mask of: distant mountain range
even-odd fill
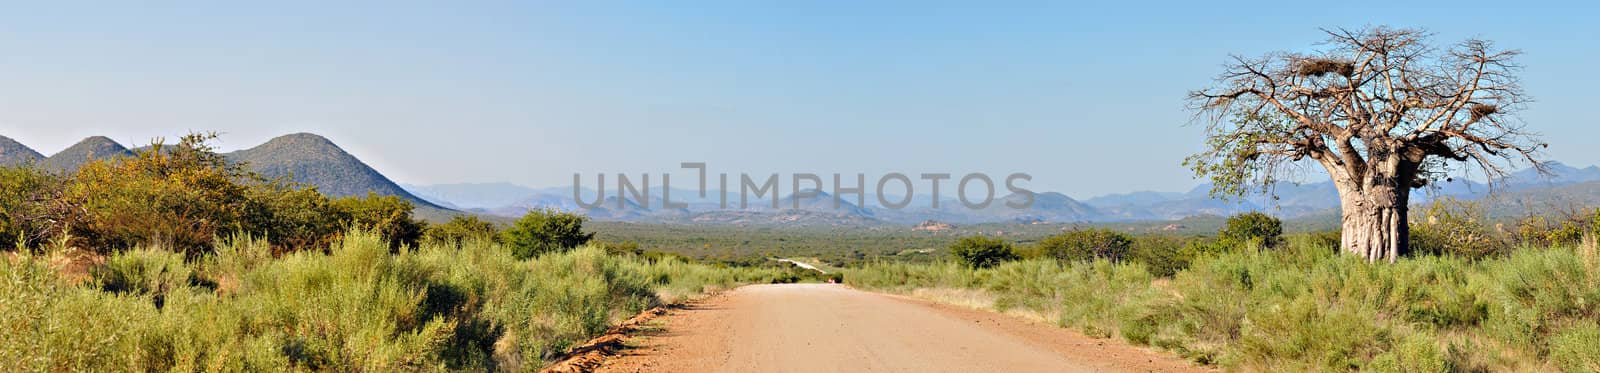
[[[1339,198],[1331,181],[1301,184],[1283,182],[1273,187],[1276,198],[1260,195],[1223,199],[1210,196],[1210,185],[1201,185],[1184,192],[1143,191],[1100,196],[1079,201],[1057,192],[1036,192],[1033,206],[1023,211],[1004,207],[1005,201],[1023,198],[1017,194],[998,198],[986,209],[968,209],[952,198],[941,198],[940,208],[931,208],[931,198],[921,197],[904,209],[882,208],[870,194],[864,197],[868,206],[856,206],[854,196],[845,196],[839,209],[834,208],[831,194],[823,193],[801,199],[800,208],[794,208],[794,194],[782,196],[778,209],[771,208],[769,200],[752,201],[750,208],[739,209],[738,193],[730,193],[727,207],[720,206],[720,193],[712,189],[704,199],[694,191],[672,189],[673,203],[685,202],[688,208],[662,210],[660,185],[651,190],[649,203],[641,205],[631,197],[619,208],[615,191],[608,189],[606,201],[598,208],[584,209],[574,199],[570,188],[532,188],[503,183],[405,186],[420,196],[488,215],[517,216],[531,209],[549,208],[583,212],[598,220],[677,223],[788,224],[836,225],[841,224],[915,224],[926,221],[966,224],[997,222],[1029,223],[1171,221],[1194,216],[1225,216],[1241,212],[1264,211],[1286,218],[1320,219],[1338,214]],[[1552,174],[1546,178],[1530,168],[1514,173],[1500,181],[1501,192],[1484,201],[1495,215],[1505,216],[1568,206],[1600,206],[1600,167],[1575,168],[1558,162],[1545,164]],[[1490,197],[1488,185],[1468,180],[1452,180],[1428,190],[1414,190],[1413,201],[1420,203],[1443,195],[1472,200]],[[469,203],[457,204],[446,197],[432,197],[441,191],[472,197]],[[592,200],[595,191],[585,188],[582,195]],[[516,202],[495,207],[506,200]]]
[[[438,215],[450,212],[448,208],[417,197],[327,139],[314,134],[296,133],[275,138],[256,147],[222,154],[231,161],[248,163],[253,170],[268,177],[288,177],[293,181],[317,187],[320,192],[334,197],[363,196],[370,192],[382,195],[395,195],[412,201],[418,205],[420,215]],[[0,165],[11,165],[34,161],[44,168],[69,172],[75,170],[92,159],[132,156],[135,152],[104,136],[89,137],[49,157],[45,157],[12,139],[0,136]]]
[[[1195,216],[1224,216],[1246,211],[1265,211],[1287,218],[1321,219],[1337,215],[1338,195],[1330,181],[1304,184],[1280,183],[1274,186],[1276,199],[1261,195],[1223,200],[1209,196],[1210,185],[1201,185],[1184,192],[1141,191],[1100,196],[1080,201],[1056,192],[1035,192],[1033,206],[1022,210],[1007,208],[1005,202],[1026,199],[1023,195],[998,196],[988,207],[971,210],[949,196],[940,199],[939,208],[933,208],[931,196],[919,196],[904,209],[885,209],[872,194],[860,197],[867,203],[859,206],[856,195],[843,196],[835,209],[833,195],[818,190],[780,195],[777,208],[771,206],[771,196],[752,197],[747,208],[741,208],[738,192],[729,191],[726,202],[720,190],[711,190],[703,197],[696,191],[651,185],[644,203],[632,195],[621,200],[611,184],[599,206],[583,207],[570,187],[534,188],[501,182],[424,185],[399,185],[325,138],[314,134],[298,133],[279,137],[255,147],[224,154],[233,161],[249,163],[254,170],[270,177],[288,176],[297,182],[313,185],[330,196],[360,196],[370,192],[404,197],[419,205],[419,214],[435,218],[463,211],[490,216],[517,217],[532,209],[550,208],[587,214],[596,220],[696,224],[775,225],[912,225],[928,221],[962,224],[1001,222],[1044,223],[1170,221]],[[1500,182],[1501,192],[1484,201],[1496,215],[1514,215],[1566,207],[1600,205],[1600,167],[1577,168],[1556,162],[1546,164],[1553,175],[1546,177],[1531,169],[1515,172]],[[90,137],[48,158],[16,141],[0,135],[0,166],[33,162],[52,169],[74,170],[90,159],[130,155],[134,152],[103,136]],[[1414,203],[1441,196],[1475,199],[1490,197],[1487,185],[1469,180],[1453,180],[1413,194]],[[596,189],[580,189],[582,200],[595,201]],[[678,208],[663,208],[663,196],[670,191],[672,201]]]

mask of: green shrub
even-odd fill
[[[1477,202],[1464,201],[1448,197],[1436,199],[1419,212],[1410,223],[1410,249],[1417,254],[1451,255],[1469,258],[1481,258],[1498,254],[1501,246],[1494,238],[1485,222],[1485,212]]]
[[[1186,255],[1183,248],[1193,241],[1167,235],[1145,235],[1135,237],[1125,259],[1129,262],[1142,264],[1149,270],[1152,275],[1160,277],[1169,277],[1188,267],[1193,258]]]
[[[1600,328],[1593,319],[1587,322],[1559,332],[1550,340],[1550,359],[1563,370],[1569,372],[1591,372],[1600,371]]]
[[[1253,243],[1261,247],[1275,247],[1281,242],[1282,228],[1282,222],[1277,218],[1262,212],[1249,212],[1234,215],[1229,217],[1224,226],[1219,232],[1219,240],[1226,245],[1240,245],[1248,243]]]
[[[1337,252],[1330,241],[1313,235],[1294,235],[1276,250],[1205,250],[1169,280],[1157,280],[1137,261],[1058,262],[1047,260],[1025,260],[979,269],[953,264],[877,263],[849,272],[850,283],[860,288],[905,291],[925,287],[978,288],[994,296],[996,309],[1025,309],[1056,316],[1060,324],[1096,337],[1119,335],[1129,342],[1166,348],[1194,361],[1240,370],[1339,371],[1518,371],[1560,369],[1589,372],[1595,365],[1600,301],[1600,264],[1574,249],[1561,247],[1518,250],[1505,257],[1414,256],[1389,264],[1374,265]],[[1192,240],[1187,246],[1208,247],[1216,244]]]
[[[427,223],[413,217],[414,205],[410,201],[398,196],[370,193],[364,197],[348,197],[332,200],[332,206],[350,219],[349,223],[356,228],[376,232],[394,248],[416,245],[422,236]]]
[[[484,220],[475,215],[455,215],[446,223],[429,225],[425,230],[424,236],[427,241],[459,246],[468,240],[498,240],[498,231],[493,223]]]
[[[545,253],[565,251],[584,244],[594,237],[594,233],[583,233],[582,225],[588,218],[577,214],[548,209],[531,211],[515,222],[512,226],[501,233],[503,241],[510,247],[517,258],[521,259],[534,257]]]
[[[1543,339],[1573,320],[1600,320],[1600,292],[1600,271],[1572,250],[1520,250],[1506,258],[1484,267],[1488,270],[1471,279],[1480,287],[1484,289],[1488,315],[1483,324],[1487,332],[1505,342],[1514,345],[1532,347],[1542,355]]]
[[[1071,231],[1046,238],[1037,243],[1038,251],[1041,255],[1063,261],[1081,261],[1095,259],[1105,259],[1113,261],[1119,261],[1126,255],[1133,243],[1133,238],[1125,234],[1107,229],[1087,229]]]
[[[846,283],[857,287],[871,289],[905,290],[917,288],[965,288],[978,286],[977,274],[967,264],[954,260],[929,263],[915,263],[880,261],[870,262],[856,269],[849,269],[845,277]]]
[[[206,143],[215,135],[186,135],[176,146],[166,146],[158,142],[133,157],[92,160],[79,168],[62,198],[65,203],[81,209],[84,217],[73,226],[73,235],[86,241],[84,247],[106,252],[146,245],[162,246],[197,256],[209,250],[213,238],[227,229],[235,229],[243,224],[248,202],[248,187],[240,182],[255,177],[239,165],[231,164]]]
[[[154,249],[142,249],[122,252],[112,256],[101,266],[91,270],[91,276],[101,289],[112,292],[152,296],[156,306],[160,307],[165,296],[171,291],[190,285],[192,272],[185,264],[183,254]]]
[[[332,200],[318,191],[315,187],[298,185],[279,180],[253,185],[248,192],[249,206],[246,210],[244,231],[264,237],[282,252],[327,248],[342,233],[353,218],[350,212],[336,206]]]
[[[0,250],[13,250],[19,247],[35,247],[42,244],[66,227],[52,223],[70,221],[72,209],[62,209],[50,203],[62,193],[65,183],[60,177],[30,165],[0,166]]]
[[[1384,372],[1402,372],[1406,373],[1421,372],[1445,372],[1454,371],[1449,361],[1449,357],[1445,350],[1440,347],[1439,338],[1431,333],[1418,331],[1406,334],[1401,340],[1393,345],[1390,350],[1379,354],[1366,368],[1373,371]]]
[[[982,236],[969,236],[959,240],[949,248],[952,257],[958,262],[970,268],[987,268],[1006,261],[1015,260],[1019,258],[1010,242],[1001,239]]]

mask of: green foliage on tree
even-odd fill
[[[417,244],[423,235],[427,223],[413,217],[414,205],[409,201],[398,196],[388,195],[379,195],[370,192],[366,197],[346,197],[333,200],[332,205],[348,216],[350,225],[379,233],[381,237],[395,248]]]
[[[52,202],[58,198],[65,186],[65,182],[61,177],[30,166],[0,166],[0,249],[15,249],[19,247],[35,247],[51,238],[60,228],[57,223],[64,221],[60,216],[72,211]]]
[[[207,134],[192,134],[183,137],[177,145],[168,147],[159,142],[133,157],[93,160],[80,167],[64,193],[64,202],[76,207],[84,216],[71,226],[73,235],[82,239],[85,246],[101,251],[128,248],[142,244],[158,245],[194,255],[209,249],[212,239],[222,233],[243,229],[249,203],[249,189],[245,182],[258,179],[239,165],[230,164],[205,142],[216,136]]]
[[[563,252],[584,244],[594,237],[594,233],[584,233],[581,226],[588,218],[582,215],[550,209],[531,211],[518,220],[501,234],[502,241],[511,248],[515,257],[525,259],[552,252]]]
[[[487,240],[492,241],[497,239],[498,231],[494,224],[475,215],[463,215],[455,215],[446,223],[429,225],[426,229],[424,235],[426,241],[458,246],[465,242],[473,240]]]
[[[254,185],[248,193],[251,206],[248,210],[243,231],[266,238],[278,252],[327,247],[343,233],[343,228],[351,218],[347,212],[336,207],[331,200],[314,187],[299,185],[280,180]]]
[[[1046,238],[1037,243],[1039,254],[1061,261],[1079,261],[1097,259],[1106,259],[1114,261],[1119,261],[1125,257],[1133,243],[1133,238],[1129,235],[1107,229],[1085,229],[1071,231]]]
[[[959,262],[971,268],[987,268],[1006,261],[1016,260],[1020,258],[1011,243],[1001,239],[982,236],[969,236],[959,240],[949,248],[951,255]]]
[[[1142,235],[1134,237],[1124,260],[1128,262],[1142,263],[1151,275],[1162,277],[1169,277],[1188,267],[1193,257],[1185,255],[1182,249],[1185,244],[1185,239],[1169,235]]]
[[[1262,247],[1272,247],[1281,243],[1283,230],[1282,221],[1277,218],[1262,212],[1249,212],[1235,215],[1228,218],[1224,226],[1219,232],[1219,240],[1226,246],[1235,246],[1253,243]]]

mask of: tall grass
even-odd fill
[[[531,370],[543,366],[565,350],[645,308],[717,288],[787,279],[793,275],[778,269],[716,267],[670,259],[652,261],[637,257],[609,255],[594,246],[517,261],[508,249],[487,241],[392,250],[378,235],[359,231],[348,233],[326,253],[298,252],[273,258],[268,242],[243,236],[223,241],[212,255],[185,263],[183,255],[156,249],[126,251],[108,258],[85,279],[73,281],[55,261],[23,252],[0,261],[0,371],[135,369],[169,371],[309,370],[368,371],[419,370]]]
[[[1541,370],[1594,371],[1600,367],[1600,264],[1581,248],[1519,248],[1506,256],[1476,261],[1452,257],[1424,256],[1403,259],[1392,265],[1374,265],[1340,255],[1314,240],[1293,240],[1276,250],[1244,249],[1196,258],[1190,267],[1169,278],[1154,278],[1138,264],[1116,264],[1104,261],[1059,263],[1047,260],[1012,261],[989,269],[970,270],[946,264],[872,264],[850,272],[845,279],[856,287],[902,292],[930,286],[977,289],[992,295],[996,310],[1019,308],[1056,317],[1062,326],[1079,329],[1092,336],[1118,336],[1130,342],[1167,349],[1198,362],[1245,370],[1300,371],[1468,371]]]

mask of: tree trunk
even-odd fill
[[[1409,189],[1404,187],[1384,187],[1352,188],[1348,191],[1341,190],[1342,218],[1342,246],[1347,253],[1358,256],[1370,262],[1386,261],[1392,263],[1401,255],[1407,253],[1409,236],[1407,210]]]

